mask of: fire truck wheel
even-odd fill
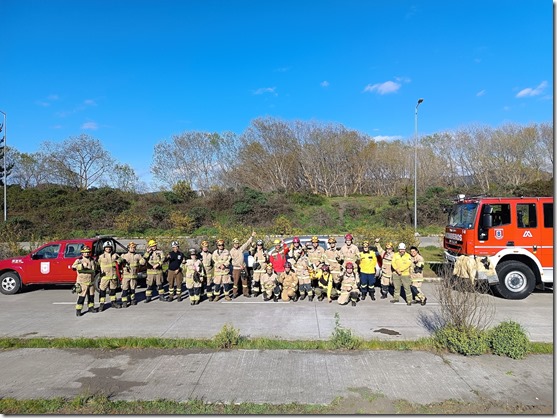
[[[499,283],[494,286],[496,292],[504,298],[509,299],[524,299],[534,290],[536,282],[534,274],[528,266],[520,262],[511,260],[499,263],[496,269],[499,279]]]
[[[0,292],[3,294],[9,295],[17,293],[21,288],[21,280],[18,274],[14,272],[8,272],[0,275]]]

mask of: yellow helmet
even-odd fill
[[[312,236],[311,241],[312,243],[319,242],[319,240],[317,236]]]
[[[387,244],[386,242],[386,248],[394,248],[393,245],[393,243],[392,242],[388,242]]]
[[[363,247],[369,247],[369,242],[370,241],[367,240],[363,241]]]
[[[89,253],[91,252],[91,248],[89,246],[85,245],[84,245],[80,252],[83,253]]]
[[[208,247],[209,245],[208,241],[205,240],[201,242],[201,246],[204,247]]]
[[[337,242],[335,238],[334,237],[330,237],[328,240],[328,243],[335,243]],[[313,239],[312,240],[313,242]]]
[[[137,244],[135,242],[131,241],[130,241],[127,246],[129,248],[133,247],[137,247]]]
[[[224,245],[224,241],[223,239],[219,239],[216,241],[217,245]]]
[[[154,239],[150,239],[152,240],[149,240],[148,245],[149,247],[154,246],[158,245],[157,244],[157,243]]]
[[[238,238],[234,238],[232,242],[234,243],[232,244],[239,244],[240,242]]]
[[[278,239],[276,239],[273,241],[274,245],[278,245],[282,242]]]

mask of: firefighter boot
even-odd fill
[[[82,316],[82,314],[81,309],[76,309],[76,316],[78,317]]]
[[[352,306],[354,306],[354,308],[357,304],[358,303],[354,300],[351,301]]]
[[[174,298],[173,294],[169,294],[166,300],[169,302],[171,302],[175,299]]]
[[[314,298],[314,295],[310,295],[309,298],[309,302],[312,302]]]
[[[304,300],[306,297],[306,293],[304,293],[300,296],[300,300]]]
[[[376,300],[375,296],[375,292],[371,292],[373,293],[370,293],[371,300],[374,301]],[[363,301],[363,298],[362,299]]]
[[[116,309],[120,309],[121,307],[122,306],[115,301],[112,301],[111,303],[111,307]]]
[[[381,299],[386,299],[388,294],[388,286],[382,285],[381,288]]]
[[[274,295],[273,300],[274,302],[278,302],[278,296],[276,295]]]
[[[98,309],[98,312],[100,312],[104,311],[105,307],[105,303],[103,302],[101,302]]]
[[[147,303],[151,302],[152,298],[151,300],[151,296],[147,296],[145,300],[145,303]]]

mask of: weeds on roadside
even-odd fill
[[[224,324],[220,331],[213,337],[213,341],[215,348],[224,349],[229,349],[239,344],[241,340],[240,331],[229,324]]]
[[[332,348],[337,349],[345,349],[352,350],[360,348],[362,340],[355,336],[354,337],[352,330],[345,328],[340,325],[340,316],[338,312],[336,312],[334,318],[335,316],[335,325],[330,341]]]
[[[492,352],[497,355],[505,355],[514,359],[522,359],[530,350],[530,342],[523,327],[519,323],[512,321],[506,321],[501,323],[489,331],[489,336]]]

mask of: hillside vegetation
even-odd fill
[[[228,240],[232,235],[247,236],[253,228],[260,234],[283,235],[307,234],[342,235],[349,231],[359,239],[378,237],[397,239],[392,234],[413,233],[413,193],[409,190],[403,189],[394,196],[376,196],[356,195],[344,197],[329,197],[308,193],[264,193],[245,187],[241,189],[215,189],[201,196],[185,186],[175,188],[171,191],[142,194],[109,188],[81,190],[67,186],[52,185],[28,188],[12,185],[7,188],[8,220],[0,229],[5,241],[16,239],[20,241],[38,241],[54,238],[68,238],[107,234],[119,236],[168,236],[223,237]],[[452,200],[459,191],[435,187],[427,190],[418,197],[418,230],[422,234],[442,233],[447,215],[442,210],[451,205]],[[521,195],[552,195],[552,181],[523,186],[517,193]]]

